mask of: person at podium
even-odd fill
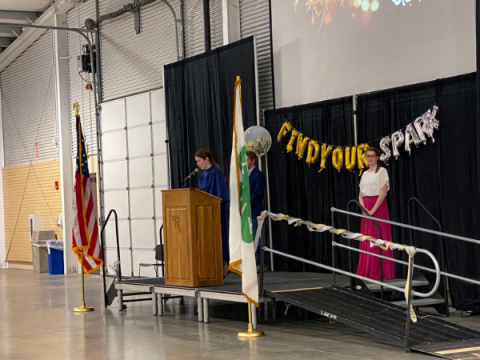
[[[213,158],[211,152],[208,148],[200,148],[195,154],[196,165],[203,171],[198,177],[197,186],[198,189],[209,193],[222,199],[221,206],[221,221],[222,243],[223,269],[223,275],[226,276],[228,272],[229,256],[229,241],[228,237],[229,231],[229,194],[226,179],[224,174]]]

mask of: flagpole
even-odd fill
[[[72,249],[76,253],[78,259],[78,252],[80,252],[80,263],[81,285],[82,299],[81,306],[73,309],[73,311],[77,313],[90,312],[94,310],[93,308],[85,306],[84,266],[84,259],[85,255],[84,251],[87,250],[87,255],[91,256],[90,252],[90,236],[87,225],[89,221],[86,216],[85,205],[85,199],[83,179],[84,171],[81,163],[85,161],[85,168],[86,186],[90,187],[89,179],[88,166],[86,153],[84,149],[84,141],[81,126],[79,111],[79,103],[75,102],[73,105],[76,115],[77,139],[77,165],[76,176],[79,175],[79,178],[76,177],[76,182],[74,188],[76,197],[79,189],[79,196],[82,200],[74,202],[74,206],[81,205],[81,210],[82,224],[86,227],[84,228],[86,239],[81,235],[80,246],[76,241],[74,234],[73,234]],[[98,258],[93,258],[93,255],[92,258],[97,265],[94,269],[98,268],[101,264],[97,264]],[[97,226],[95,211],[91,211],[95,220],[94,226]],[[87,198],[90,206],[92,203],[92,197]],[[74,221],[74,228],[76,223],[78,228],[78,222]],[[86,240],[87,246],[85,246],[84,240]],[[99,246],[96,242],[94,246]],[[76,231],[73,228],[73,233]],[[100,262],[104,263],[101,259]],[[77,213],[76,216],[80,214]]]
[[[241,79],[238,75],[235,82],[234,96],[233,133],[230,180],[230,219],[229,240],[230,244],[236,241],[239,243],[234,246],[230,245],[230,268],[242,276],[242,291],[247,300],[249,319],[248,330],[237,333],[238,337],[247,339],[260,337],[265,335],[263,331],[254,330],[252,320],[252,299],[256,306],[259,298],[258,289],[255,258],[255,250],[252,241],[250,192],[247,162],[246,147],[244,135],[241,93]]]
[[[83,264],[84,260],[84,255],[82,250],[80,267],[81,269],[81,286],[82,298],[81,307],[77,307],[73,309],[73,312],[89,312],[94,311],[94,308],[85,306],[85,299],[84,280],[84,268]]]
[[[265,336],[264,332],[260,330],[255,330],[253,329],[252,318],[252,305],[249,299],[248,302],[248,309],[249,319],[248,330],[239,332],[237,335],[240,338],[253,338]]]

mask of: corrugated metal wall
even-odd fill
[[[203,0],[183,0],[184,27],[185,57],[189,57],[203,53],[205,48],[204,39]],[[210,0],[210,11],[211,45],[213,49],[223,45],[223,23],[222,0]]]
[[[249,37],[256,34],[257,38],[258,81],[259,93],[260,115],[263,122],[263,110],[274,108],[274,89],[271,46],[270,5],[270,0],[240,0],[240,26],[241,38]]]
[[[190,57],[204,52],[204,35],[203,12],[203,0],[192,0],[188,1],[183,1],[184,28],[185,57]]]
[[[53,141],[59,138],[56,129],[55,63],[52,33],[48,31],[6,68],[0,75],[0,80],[2,107],[4,151],[5,167],[57,159],[57,147]],[[37,153],[35,149],[35,142],[37,142]]]
[[[133,14],[126,14],[114,19],[101,22],[100,35],[102,63],[103,95],[105,101],[161,87],[163,81],[162,79],[163,65],[177,60],[177,56],[174,17],[167,5],[160,0],[140,9],[141,21],[141,33],[137,35],[135,31]],[[116,0],[100,0],[100,14],[102,15],[119,10],[124,4]],[[180,18],[180,0],[169,0],[178,18]]]
[[[58,239],[62,240],[62,230],[56,225],[58,215],[62,212],[61,195],[61,189],[55,190],[55,181],[60,182],[60,161],[47,161],[39,163],[12,167],[3,169],[3,180],[5,223],[5,241],[7,261],[32,262],[32,256],[31,245],[29,241],[29,231],[28,214],[40,214],[41,230],[54,230]]]
[[[170,9],[162,2],[158,1],[141,9],[141,33],[137,35],[134,30],[134,19],[132,14],[127,14],[112,20],[105,20],[101,25],[102,77],[103,81],[104,101],[154,89],[162,87],[163,65],[177,61],[177,48],[174,17]],[[178,20],[184,15],[184,31],[185,53],[186,58],[204,52],[203,9],[202,0],[169,0]],[[211,0],[210,5],[211,20],[212,48],[223,45],[222,0]],[[100,14],[103,15],[117,10],[121,7],[117,0],[100,0]],[[179,22],[178,26],[179,46],[179,55],[183,58],[183,53],[181,37],[181,27]]]
[[[80,35],[74,32],[67,32],[67,42],[69,58],[69,77],[70,99],[70,111],[72,142],[72,154],[76,157],[75,115],[71,106],[77,100],[80,105],[80,112],[87,150],[89,155],[97,153],[97,144],[96,131],[95,112],[93,91],[86,90],[87,81],[92,81],[88,74],[83,73],[81,78],[77,70],[77,56],[81,54],[82,45],[86,44],[86,40]],[[80,28],[84,26],[85,20],[88,18],[96,19],[95,1],[91,0],[84,3],[79,4],[72,9],[67,13],[67,23],[68,27]]]
[[[111,20],[105,20],[101,25],[101,44],[103,92],[103,102],[159,88],[163,86],[163,65],[177,61],[177,49],[174,17],[169,7],[159,0],[140,9],[141,19],[141,34],[135,34],[133,14],[126,14]],[[86,81],[82,80],[77,70],[76,56],[80,54],[82,45],[86,42],[76,33],[68,33],[70,85],[70,102],[80,102],[83,127],[89,154],[96,154],[96,135],[93,94],[85,89]],[[184,38],[186,58],[204,52],[203,0],[169,0],[179,21],[184,15]],[[223,45],[223,33],[222,0],[210,0],[212,49]],[[91,0],[84,3],[78,4],[67,13],[67,22],[69,27],[83,27],[86,18],[95,18],[95,2]],[[116,0],[99,0],[99,9],[101,16],[118,10],[126,3]],[[71,110],[72,136],[72,150],[75,155],[76,142],[74,128],[75,124],[74,114]],[[179,56],[183,57],[181,24],[178,22]],[[85,80],[91,80],[85,78],[86,74],[82,74]]]
[[[223,28],[223,17],[222,4],[222,0],[210,0],[210,11],[211,33],[211,37],[212,49],[219,47],[224,45]],[[203,16],[202,19],[203,22]]]

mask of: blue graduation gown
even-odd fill
[[[257,216],[259,216],[264,209],[265,209],[263,204],[264,194],[266,186],[266,179],[264,173],[260,171],[256,166],[251,172],[249,176],[250,195],[252,218],[256,220]]]
[[[265,174],[256,167],[251,170],[249,177],[250,192],[250,196],[252,219],[252,228],[254,239],[256,234],[258,224],[257,222],[257,218],[265,208],[263,204],[264,194],[266,186],[266,181]],[[261,248],[260,241],[256,250],[256,264],[260,266],[260,250]]]
[[[215,166],[211,166],[209,169],[202,171],[198,178],[197,185],[197,189],[204,191],[221,198],[222,199],[221,208],[221,219],[222,241],[222,249],[223,261],[229,262],[229,194],[226,180],[222,170]]]

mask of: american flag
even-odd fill
[[[103,264],[102,255],[98,234],[97,216],[94,204],[94,198],[92,192],[84,139],[81,127],[80,117],[77,113],[76,118],[77,148],[76,169],[74,184],[74,191],[73,208],[74,214],[72,232],[72,249],[80,261],[83,250],[84,257],[84,261],[83,265],[85,274],[88,274],[98,269]]]

